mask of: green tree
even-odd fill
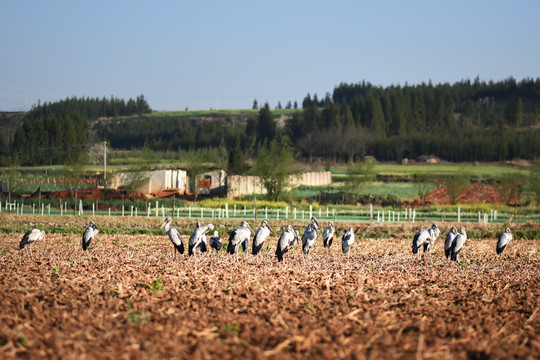
[[[449,177],[444,181],[447,191],[451,198],[453,204],[455,204],[459,196],[470,184],[470,174],[465,170],[464,166],[461,166],[454,176]]]
[[[370,118],[370,127],[373,134],[377,138],[386,138],[385,121],[384,114],[382,108],[381,103],[378,97],[368,99],[367,106],[368,118]]]
[[[425,204],[426,198],[429,193],[430,189],[429,182],[429,178],[427,174],[425,173],[414,174],[414,179],[420,201],[422,205],[422,207],[425,207]]]
[[[359,200],[364,189],[369,182],[373,181],[374,177],[373,164],[370,162],[362,162],[355,164],[350,164],[347,170],[347,176],[345,182],[345,186],[347,197],[347,201],[352,203]]]
[[[242,155],[240,145],[240,136],[236,134],[234,144],[229,153],[227,168],[229,174],[240,174],[244,172],[244,164],[242,159]]]
[[[267,141],[271,141],[274,137],[276,132],[275,125],[272,113],[267,102],[259,111],[258,119],[257,124],[257,141],[262,142]]]
[[[259,176],[261,182],[267,191],[267,197],[271,200],[276,201],[282,198],[290,184],[290,179],[296,160],[292,149],[286,136],[284,136],[279,143],[276,138],[270,142],[269,147],[260,146],[256,157],[253,169],[254,174]]]
[[[534,166],[534,167],[531,168],[530,173],[528,179],[528,186],[531,193],[533,194],[535,202],[537,206],[540,206],[540,161],[537,161]]]

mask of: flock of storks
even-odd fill
[[[211,223],[203,226],[197,221],[195,230],[191,235],[188,242],[188,255],[193,256],[198,251],[202,253],[206,252],[209,246],[217,252],[222,249],[222,240],[216,230],[207,241],[207,233],[215,229]],[[239,227],[233,230],[229,237],[227,252],[239,258],[239,249],[241,246],[244,252],[248,251],[251,236],[254,232],[247,221],[242,221]],[[417,254],[420,260],[420,249],[431,257],[431,249],[440,234],[440,229],[434,224],[428,229],[421,229],[413,236],[412,250],[413,254]],[[466,228],[462,226],[458,234],[457,227],[453,226],[447,235],[444,246],[446,258],[455,261],[459,261],[459,255],[467,240]],[[279,262],[283,261],[293,246],[300,241],[300,236],[298,231],[290,225],[286,225],[279,238],[275,254]],[[301,238],[303,255],[309,257],[310,251],[314,247],[320,226],[315,217],[312,217]],[[174,246],[174,257],[176,261],[176,252],[184,253],[184,244],[181,236],[177,229],[172,225],[172,219],[168,216],[161,225]],[[252,245],[252,254],[258,256],[267,238],[272,231],[267,221],[263,220],[259,228],[254,234]],[[35,228],[24,234],[19,246],[19,251],[25,248],[32,258],[32,243],[45,238],[45,231]],[[82,241],[82,248],[86,251],[94,237],[99,233],[99,229],[94,222],[90,221],[83,234]],[[342,252],[347,255],[347,262],[349,262],[349,251],[355,240],[355,235],[352,227],[342,235]],[[330,220],[322,235],[324,249],[329,250],[336,234],[334,224]],[[512,238],[512,233],[508,227],[499,237],[496,248],[496,253],[501,254]]]

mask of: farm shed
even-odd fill
[[[128,187],[134,186],[135,190],[147,195],[169,189],[178,189],[182,192],[188,191],[188,182],[187,171],[180,169],[158,169],[160,170],[146,171],[120,172],[115,174],[111,184],[113,188]]]

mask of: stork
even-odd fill
[[[214,228],[213,224],[208,224],[204,226],[201,226],[200,222],[197,222],[195,231],[192,234],[189,239],[189,243],[188,252],[189,256],[193,256],[198,247],[202,253],[207,251],[207,242],[206,233],[213,230]]]
[[[342,239],[342,252],[347,254],[347,263],[349,263],[350,249],[353,244],[355,240],[355,235],[352,227],[350,227],[348,231],[343,234]]]
[[[316,218],[312,218],[312,223],[309,224],[306,229],[302,237],[302,249],[304,254],[309,256],[310,251],[313,246],[318,235],[318,224],[315,219]]]
[[[447,259],[449,259],[451,254],[451,251],[452,243],[454,239],[457,235],[457,228],[454,226],[453,225],[450,231],[447,235],[445,241],[445,255]]]
[[[40,230],[36,228],[33,229],[26,232],[21,241],[19,246],[19,250],[21,250],[26,247],[27,244],[28,246],[26,252],[30,252],[31,259],[32,257],[33,259],[32,246],[35,241],[40,240],[44,239],[45,235],[45,231]]]
[[[239,258],[238,251],[241,244],[245,253],[249,243],[250,237],[253,232],[252,228],[250,226],[247,221],[242,221],[239,227],[236,228],[230,235],[227,250],[229,254],[236,254],[237,261]]]
[[[428,251],[431,259],[431,245],[435,242],[436,238],[440,235],[440,231],[436,224],[432,224],[431,228],[428,230],[424,229],[420,229],[414,236],[412,246],[412,250],[413,254],[418,254],[418,260],[420,257],[419,248],[423,246],[424,255]]]
[[[510,241],[512,240],[513,236],[510,229],[505,227],[505,231],[500,235],[497,243],[496,252],[498,255],[502,253]]]
[[[82,241],[82,247],[84,251],[86,251],[94,237],[99,233],[99,229],[95,224],[93,221],[90,221],[83,234]]]
[[[173,244],[174,246],[174,258],[176,261],[176,251],[177,251],[181,254],[185,253],[184,252],[184,245],[180,234],[177,229],[173,226],[171,226],[172,220],[170,217],[167,217],[161,225],[160,227],[164,228],[165,233],[166,233]]]
[[[330,247],[332,244],[333,239],[335,232],[335,228],[333,225],[332,221],[329,221],[327,226],[324,231],[322,236],[323,238],[323,245],[329,252]]]
[[[262,248],[266,239],[272,231],[267,221],[263,220],[261,223],[260,227],[256,232],[254,236],[252,250],[252,254],[254,255],[258,255]]]
[[[279,262],[283,261],[283,256],[291,249],[294,244],[298,242],[299,236],[298,232],[290,225],[287,225],[279,238],[275,254]]]
[[[465,227],[461,227],[460,232],[461,233],[457,234],[452,243],[451,250],[451,260],[454,261],[458,262],[459,260],[459,254],[460,252],[464,246],[466,241],[467,241],[467,236]]]
[[[211,248],[215,249],[216,253],[221,250],[222,246],[222,240],[220,236],[219,238],[218,231],[216,230],[213,235],[209,240],[209,244]]]

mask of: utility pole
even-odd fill
[[[107,143],[105,140],[103,143],[103,156],[104,176],[103,175],[104,183],[105,183],[106,179],[106,175],[107,167],[106,169],[107,159],[106,155],[107,153]]]

